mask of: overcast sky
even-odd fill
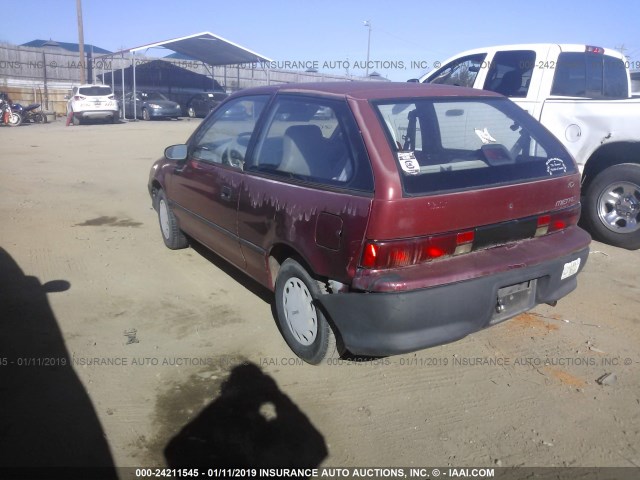
[[[640,2],[615,0],[607,2],[552,0],[524,2],[475,1],[351,0],[280,1],[148,0],[82,0],[85,42],[113,51],[200,32],[208,31],[279,62],[289,62],[318,67],[320,71],[345,74],[364,75],[364,68],[354,68],[356,61],[363,67],[367,56],[368,29],[362,22],[371,21],[370,65],[385,77],[400,81],[415,77],[460,51],[490,45],[543,42],[588,44],[619,49],[632,60],[640,60]],[[20,44],[39,38],[78,43],[76,0],[2,0],[4,25],[0,31],[0,42]],[[164,56],[170,52],[150,51],[149,56]]]

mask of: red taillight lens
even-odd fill
[[[473,245],[474,235],[473,231],[462,232],[389,242],[368,242],[365,247],[360,265],[365,268],[377,269],[402,267],[427,262],[440,257],[470,252]]]
[[[577,224],[580,216],[580,205],[564,210],[539,216],[537,222],[537,227],[535,235],[536,237],[565,229],[570,226]]]
[[[580,216],[580,206],[579,206],[551,214],[550,217],[549,229],[549,233],[562,230],[566,228],[577,224]]]
[[[86,99],[86,97],[81,95],[76,95],[72,98],[77,101],[84,100]]]
[[[376,260],[378,255],[379,246],[373,243],[367,243],[364,250],[361,263],[363,267],[368,268],[374,268],[376,264]]]

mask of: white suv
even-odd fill
[[[118,106],[111,87],[107,85],[94,85],[88,84],[72,88],[72,92],[67,104],[67,115],[72,114],[72,118],[74,125],[79,125],[84,119],[107,119],[117,124],[119,117]]]

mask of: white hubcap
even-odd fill
[[[298,342],[306,346],[310,345],[315,341],[317,334],[317,314],[311,294],[303,281],[294,276],[286,281],[282,295],[285,317],[290,330]]]
[[[170,235],[170,231],[169,218],[168,208],[164,200],[160,200],[159,207],[159,213],[161,229],[163,234],[166,239],[169,239]]]

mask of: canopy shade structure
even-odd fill
[[[265,62],[271,62],[272,60],[264,56],[238,45],[212,33],[208,32],[203,32],[192,35],[149,44],[137,47],[129,48],[110,55],[115,56],[121,53],[133,53],[159,47],[168,49],[184,55],[212,66],[232,65]]]
[[[135,58],[136,52],[144,51],[154,48],[165,48],[212,66],[234,65],[271,62],[270,59],[238,45],[210,32],[204,32],[182,37],[126,49],[110,54],[101,56],[114,58],[127,53],[132,54],[132,87],[134,99],[134,111],[136,111],[136,65]],[[125,108],[124,68],[121,72],[122,86],[122,114],[126,119]]]

